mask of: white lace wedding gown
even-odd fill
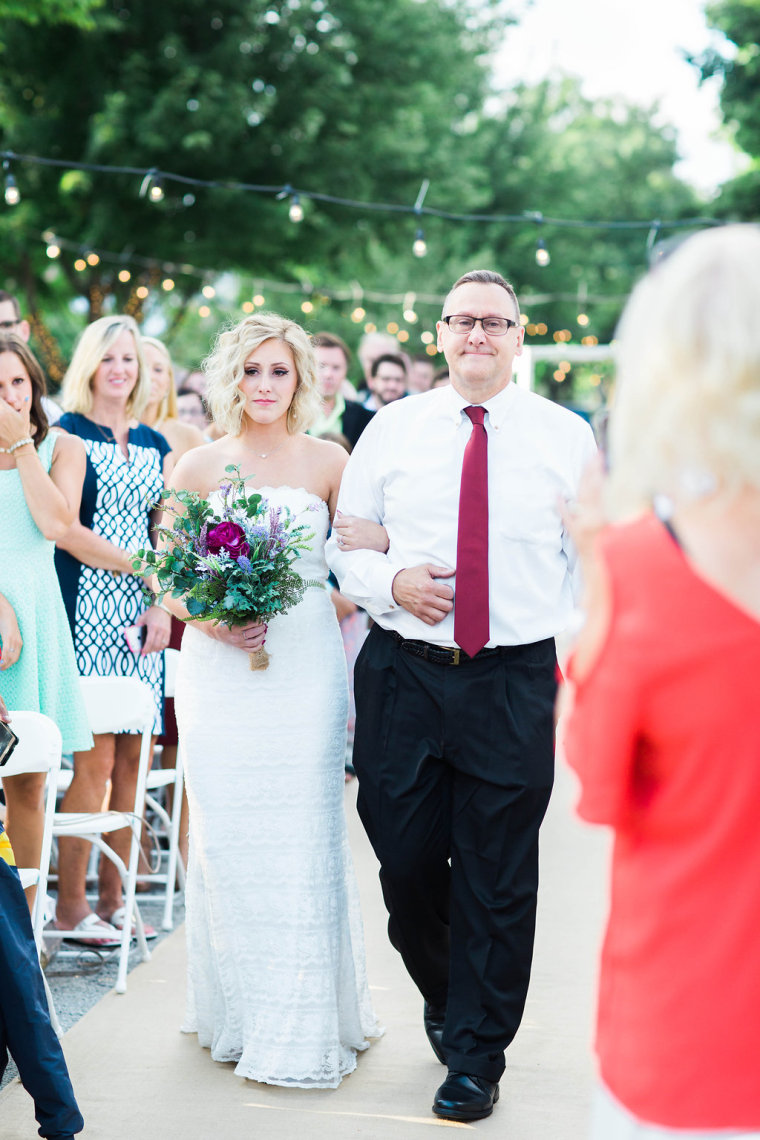
[[[378,1031],[367,988],[361,915],[344,820],[344,772],[347,695],[345,656],[329,589],[310,587],[300,605],[270,621],[266,644],[271,659],[266,671],[250,671],[248,655],[189,627],[184,631],[175,704],[185,764],[190,811],[190,852],[186,898],[188,990],[185,1032],[195,1032],[217,1062],[237,1061],[236,1074],[261,1082],[302,1087],[334,1087],[356,1067],[356,1055]],[[326,503],[303,488],[263,488],[271,504],[287,506],[316,533],[309,550],[295,563],[303,578],[327,580],[324,547],[329,521]]]

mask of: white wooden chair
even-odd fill
[[[147,804],[161,821],[168,839],[166,870],[150,874],[138,874],[138,882],[165,883],[164,908],[161,928],[170,931],[173,927],[173,909],[177,881],[181,890],[185,883],[185,867],[179,852],[180,826],[184,788],[183,767],[180,746],[177,747],[176,768],[151,767],[147,779]],[[168,648],[164,651],[165,669],[165,696],[174,697],[176,675],[180,650]],[[171,814],[153,793],[170,786],[174,789]]]
[[[142,960],[150,959],[142,917],[136,903],[135,895],[147,780],[151,754],[151,739],[154,716],[153,694],[149,686],[135,677],[107,676],[87,676],[80,680],[91,729],[94,734],[138,731],[142,736],[134,805],[132,812],[118,811],[73,813],[55,812],[53,826],[54,839],[77,837],[91,841],[119,870],[124,890],[125,917],[120,945],[116,992],[126,992],[128,959],[133,921]],[[106,842],[103,836],[129,826],[132,832],[129,859],[127,866]],[[77,931],[46,930],[48,936],[77,939]]]
[[[38,958],[41,950],[45,907],[52,842],[57,789],[57,778],[61,763],[62,742],[59,728],[48,716],[38,712],[10,710],[12,728],[20,740],[7,764],[0,769],[0,775],[4,778],[26,773],[47,773],[45,792],[43,837],[39,865],[33,868],[18,867],[23,889],[36,884],[37,890],[32,915],[32,923]],[[43,978],[53,1028],[59,1036],[63,1033],[44,973]]]

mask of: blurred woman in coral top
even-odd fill
[[[606,485],[599,471],[589,476],[586,494],[565,519],[583,559],[587,589],[586,623],[568,669],[573,706],[566,734],[566,753],[581,782],[580,815],[614,829],[610,914],[601,959],[597,1038],[601,1081],[593,1123],[593,1140],[663,1140],[667,1138],[760,1137],[760,700],[760,228],[732,226],[692,236],[636,288],[621,321],[618,394],[610,423],[611,473]],[[616,521],[600,528],[601,513]]]

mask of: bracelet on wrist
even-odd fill
[[[7,454],[13,454],[20,448],[29,444],[34,445],[34,440],[30,435],[16,441],[6,448],[0,448],[0,452]]]

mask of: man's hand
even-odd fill
[[[428,563],[402,570],[395,576],[392,586],[392,594],[395,601],[402,607],[428,625],[435,625],[442,621],[453,608],[453,589],[437,579],[454,576],[454,570]]]

